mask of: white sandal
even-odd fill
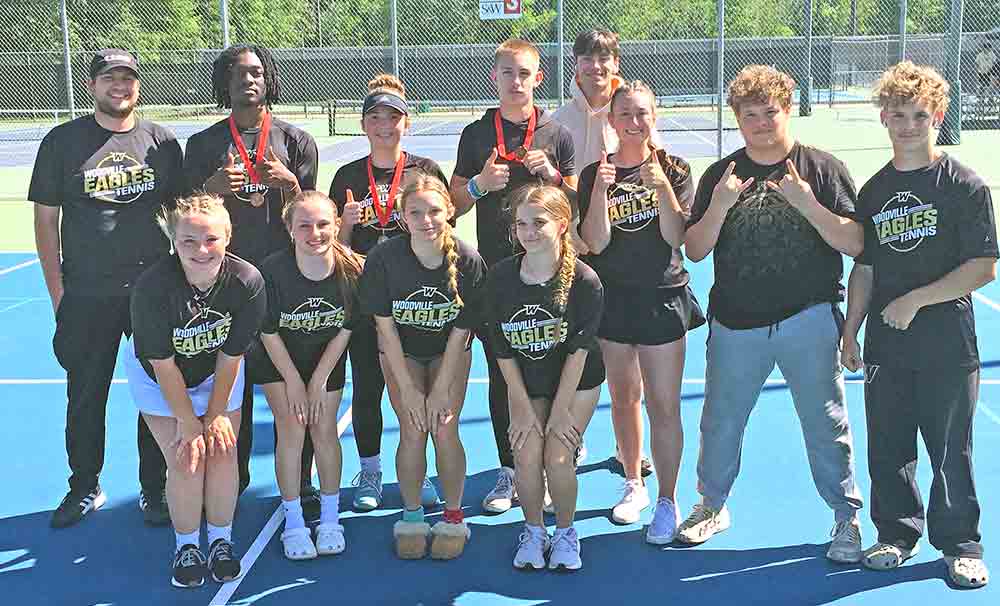
[[[342,553],[345,549],[346,545],[344,534],[344,527],[339,524],[321,524],[317,527],[315,544],[316,552],[320,555],[334,555]]]
[[[281,537],[285,557],[291,560],[302,560],[313,559],[317,557],[317,552],[316,547],[313,543],[310,530],[306,527],[302,527],[283,531]]]
[[[865,567],[875,570],[890,570],[898,567],[919,552],[919,544],[915,544],[910,550],[891,544],[885,543],[877,543],[864,552],[863,561]]]
[[[945,556],[944,560],[948,567],[949,576],[951,580],[955,585],[966,588],[977,588],[985,586],[989,580],[989,572],[983,560],[978,558],[964,557]]]

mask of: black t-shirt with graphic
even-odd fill
[[[346,192],[349,188],[361,209],[361,220],[353,227],[350,244],[353,250],[365,255],[382,238],[389,238],[403,233],[406,229],[399,211],[399,200],[395,202],[388,222],[385,226],[381,225],[372,201],[367,169],[368,156],[342,166],[337,172],[331,184],[329,195],[336,203],[339,212],[342,216],[346,202]],[[407,153],[399,186],[401,190],[407,179],[422,173],[438,178],[447,188],[448,180],[436,162],[430,159]],[[373,165],[372,169],[381,205],[386,204],[391,183],[395,168],[380,168]]]
[[[766,186],[767,179],[778,184],[787,173],[784,159],[774,165],[760,165],[749,158],[744,147],[712,165],[700,179],[688,226],[701,220],[710,204],[714,188],[730,162],[736,162],[733,174],[743,180],[754,176],[754,183],[746,190],[726,216],[713,252],[715,279],[709,298],[709,314],[725,326],[735,329],[750,329],[775,324],[816,303],[844,301],[843,264],[840,253],[829,245],[809,222],[777,192]],[[788,155],[804,180],[808,182],[818,202],[835,214],[849,218],[853,216],[856,195],[853,181],[845,166],[830,154],[796,143]]]
[[[521,186],[531,183],[544,183],[541,178],[531,174],[520,162],[511,162],[498,158],[498,164],[510,164],[510,177],[506,189],[489,193],[475,202],[478,245],[483,258],[489,267],[514,253],[511,228],[511,220],[508,196]],[[486,111],[483,117],[465,127],[460,138],[454,175],[469,179],[480,173],[486,161],[497,144],[494,116],[498,109],[491,109]],[[536,108],[538,115],[531,148],[544,150],[553,166],[565,177],[575,175],[576,171],[572,136],[566,127],[552,120],[550,113]],[[528,121],[514,123],[501,119],[505,147],[510,152],[521,146],[525,137]]]
[[[227,162],[228,154],[233,154],[237,167],[244,168],[244,183],[241,192],[224,198],[233,223],[233,237],[228,251],[257,265],[270,254],[290,245],[289,235],[282,221],[281,214],[286,202],[291,199],[291,192],[252,183],[232,139],[227,118],[192,136],[186,144],[184,164],[188,191],[201,190],[208,179]],[[318,149],[315,140],[306,132],[273,116],[267,146],[276,158],[282,162],[297,179],[302,190],[315,190],[319,163]],[[242,129],[240,133],[252,164],[256,163],[257,153],[256,147],[260,129]],[[249,199],[253,192],[265,193],[265,204],[255,208]]]
[[[475,329],[481,321],[478,305],[479,290],[485,271],[483,260],[475,249],[456,238],[458,278],[458,291],[464,305],[459,305],[448,287],[447,260],[435,269],[427,269],[412,251],[408,232],[377,245],[368,254],[360,282],[360,296],[363,314],[394,318],[404,353],[417,357],[432,357],[443,353],[452,327]]]
[[[890,161],[863,186],[859,195],[857,219],[864,227],[866,247],[856,262],[873,266],[874,281],[866,328],[864,356],[865,363],[915,369],[933,369],[958,366],[974,368],[979,364],[972,299],[970,295],[922,308],[904,332],[882,323],[880,312],[896,298],[938,280],[970,259],[985,257],[998,258],[995,222],[990,190],[978,175],[949,155],[943,154],[927,167],[910,171],[898,171]]]
[[[62,268],[64,287],[68,292],[92,295],[124,295],[142,272],[169,251],[169,242],[156,224],[155,217],[162,205],[170,205],[183,190],[182,150],[173,134],[157,124],[141,120],[128,132],[113,132],[100,127],[92,113],[53,128],[40,144],[29,188],[28,199],[41,205],[61,207]]]
[[[259,271],[251,264],[227,252],[214,287],[207,293],[198,293],[186,278],[177,255],[166,257],[142,274],[132,294],[131,311],[135,352],[148,376],[155,381],[155,375],[149,360],[173,359],[182,374],[187,387],[196,387],[215,372],[217,350],[234,357],[245,354],[256,339],[267,310],[267,304],[264,281]]]
[[[483,292],[483,313],[491,331],[491,342],[498,358],[516,360],[530,397],[550,397],[557,390],[563,367],[568,356],[579,349],[588,350],[588,364],[601,364],[601,356],[596,337],[603,309],[603,288],[595,270],[577,259],[574,278],[564,310],[557,307],[553,300],[554,281],[536,285],[525,285],[520,276],[523,253],[501,261],[488,272]]]
[[[643,186],[640,175],[642,164],[627,168],[617,167],[615,183],[608,189],[606,206],[611,226],[611,238],[606,248],[598,255],[588,255],[586,260],[597,272],[604,284],[618,284],[633,288],[663,287],[668,288],[683,286],[689,283],[689,276],[684,266],[684,257],[680,249],[675,249],[662,238],[659,225],[659,213],[660,201],[656,192]],[[685,216],[689,215],[694,193],[694,186],[689,165],[682,159],[659,150],[658,158]],[[588,166],[582,171],[578,188],[581,224],[586,220],[594,189],[599,162]]]

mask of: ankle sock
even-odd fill
[[[321,493],[320,498],[321,507],[320,520],[320,524],[337,524],[339,520],[339,501],[340,497],[339,492],[334,494],[329,494]]]

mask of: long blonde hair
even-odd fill
[[[232,227],[230,215],[224,204],[223,198],[215,194],[199,192],[186,197],[177,199],[172,206],[162,206],[156,218],[157,223],[172,245],[176,236],[176,228],[181,219],[196,215],[207,215],[222,214],[226,220],[226,237],[231,237]]]
[[[511,197],[511,212],[516,221],[517,208],[527,204],[539,204],[546,213],[565,223],[567,227],[560,238],[559,266],[557,283],[553,291],[553,302],[563,313],[566,308],[571,287],[575,277],[575,266],[578,254],[573,244],[569,227],[572,223],[572,209],[568,198],[561,188],[548,185],[527,185],[515,191]],[[512,238],[517,241],[516,235]]]
[[[346,248],[335,236],[331,243],[334,257],[334,275],[344,303],[345,316],[351,318],[354,311],[352,301],[357,290],[359,277],[362,271],[362,265],[359,257]],[[335,218],[339,218],[337,208],[333,201],[326,195],[318,191],[308,190],[301,192],[286,203],[282,211],[282,219],[290,234],[293,229],[295,213],[299,206],[306,202],[313,201],[325,203],[329,205]]]
[[[448,188],[437,178],[420,171],[405,181],[400,197],[400,212],[404,214],[408,200],[418,193],[431,192],[440,196],[445,202],[446,207],[450,213],[454,213],[454,206]],[[451,225],[446,222],[444,227],[442,249],[447,267],[448,287],[458,305],[464,305],[458,289],[458,269],[457,265],[459,257],[456,243]]]

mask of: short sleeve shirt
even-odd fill
[[[865,249],[856,262],[872,266],[874,282],[866,327],[864,357],[866,363],[914,369],[932,369],[957,366],[973,368],[979,364],[972,299],[970,295],[922,308],[904,332],[882,323],[880,312],[893,300],[915,289],[938,280],[972,258],[998,258],[995,222],[990,190],[980,177],[948,154],[943,155],[926,167],[910,171],[898,171],[890,162],[871,178],[860,191],[857,218],[864,227]]]
[[[92,114],[55,127],[45,137],[40,145],[28,192],[29,200],[45,206],[60,207],[62,215],[60,228],[64,287],[69,292],[92,295],[125,295],[142,271],[168,253],[170,244],[154,220],[162,206],[172,204],[183,188],[181,149],[173,134],[157,124],[141,120],[128,132],[111,132],[100,126]]]
[[[733,174],[742,179],[754,178],[754,183],[741,194],[736,204],[728,213],[721,228],[713,253],[715,281],[709,295],[709,315],[731,329],[747,329],[773,325],[817,303],[843,301],[845,291],[842,284],[843,264],[840,252],[831,247],[811,224],[778,192],[767,187],[766,181],[779,182],[787,173],[784,159],[774,165],[762,165],[752,161],[744,148],[711,165],[699,181],[689,225],[693,225],[702,219],[709,207],[714,189],[729,163],[736,162]],[[856,195],[853,181],[845,166],[830,154],[796,143],[787,157],[810,186],[818,202],[833,213],[848,218],[853,216]]]
[[[380,221],[373,203],[367,169],[368,156],[342,166],[337,172],[330,187],[329,194],[337,206],[339,212],[342,216],[346,203],[346,193],[349,188],[354,198],[359,204],[362,217],[352,230],[350,246],[353,250],[365,255],[380,241],[403,233],[406,229],[399,211],[399,200],[394,201],[389,219],[384,226]],[[404,161],[403,174],[400,180],[400,190],[407,180],[417,174],[425,174],[437,178],[447,187],[448,181],[438,164],[430,159],[407,153]],[[395,168],[380,168],[373,165],[372,172],[381,205],[386,205]]]
[[[178,258],[174,255],[164,258],[141,276],[131,297],[131,314],[135,352],[148,376],[155,381],[155,375],[149,360],[173,359],[189,388],[199,385],[214,373],[218,350],[232,357],[245,354],[256,339],[265,316],[267,307],[264,281],[259,271],[249,263],[227,252],[215,284],[208,293],[199,293],[188,283]]]
[[[234,156],[236,166],[244,170],[244,184],[236,194],[225,196],[225,204],[233,222],[233,233],[229,251],[255,264],[260,262],[271,253],[290,246],[290,239],[281,217],[285,203],[291,199],[291,192],[252,183],[232,138],[227,118],[194,135],[188,140],[184,165],[188,191],[201,190],[208,179],[227,162],[229,153]],[[315,190],[319,163],[318,149],[315,140],[306,132],[278,118],[272,118],[268,141],[269,151],[295,175],[302,190]],[[256,164],[258,155],[257,144],[260,128],[239,130],[251,162]],[[251,204],[251,193],[262,192],[265,198],[263,206],[255,207]]]
[[[510,177],[506,189],[489,193],[475,202],[478,245],[483,258],[489,267],[514,253],[508,196],[523,185],[542,182],[541,178],[533,175],[520,162],[511,162],[498,158],[498,163],[510,164]],[[486,161],[498,143],[494,117],[498,109],[489,109],[482,118],[465,127],[460,138],[457,161],[454,174],[466,179],[470,179],[480,173]],[[576,175],[576,169],[572,137],[566,127],[553,120],[548,112],[536,109],[539,113],[531,148],[544,150],[553,166],[565,177]],[[521,146],[524,140],[528,122],[514,123],[501,119],[501,128],[506,149],[512,151]]]
[[[640,178],[641,165],[627,168],[616,168],[616,182],[608,189],[606,205],[611,227],[611,237],[607,246],[600,254],[587,256],[587,261],[598,273],[602,282],[607,285],[616,284],[636,288],[662,287],[667,288],[683,286],[689,282],[688,272],[684,268],[684,257],[680,249],[675,249],[663,239],[659,225],[660,201],[657,192],[644,186]],[[660,163],[687,218],[694,195],[694,188],[690,166],[681,158],[669,155],[661,150],[658,154]],[[593,163],[583,170],[579,184],[580,221],[584,223],[593,200],[596,175],[600,163]]]
[[[447,260],[435,269],[427,269],[412,251],[409,234],[404,234],[375,246],[367,257],[360,282],[360,295],[363,312],[368,315],[393,318],[398,330],[404,353],[416,357],[433,357],[443,353],[452,327],[474,330],[481,321],[478,305],[479,290],[485,271],[483,261],[475,249],[456,238],[458,292],[462,301],[461,305],[448,285]]]

